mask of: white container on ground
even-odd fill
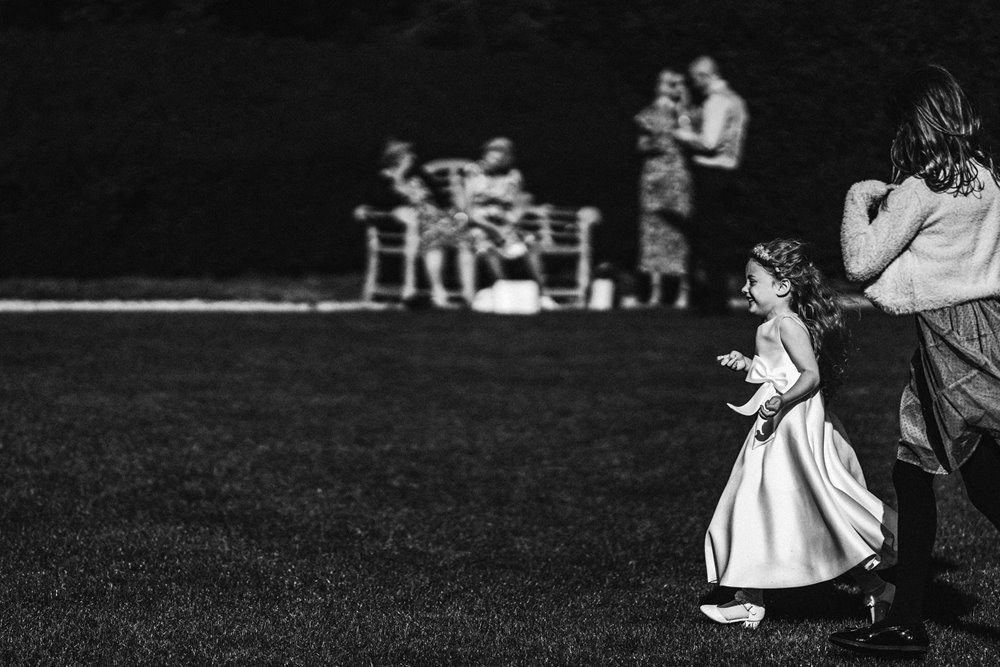
[[[541,309],[540,293],[538,283],[528,280],[497,280],[492,287],[478,292],[473,303],[473,309],[480,312],[490,312],[498,314],[516,314],[520,315],[537,314]]]
[[[606,278],[600,278],[592,281],[590,288],[590,295],[588,303],[588,308],[592,310],[609,310],[613,308],[614,302],[614,281]]]

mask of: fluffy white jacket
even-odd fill
[[[865,295],[880,308],[891,314],[907,314],[949,306],[981,298],[1000,295],[1000,190],[988,170],[979,166],[979,177],[985,186],[982,191],[965,196],[933,192],[921,179],[910,177],[895,187],[873,180],[855,183],[847,193],[841,231],[841,242],[847,278],[865,283]],[[875,207],[887,191],[886,207]]]

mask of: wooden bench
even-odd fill
[[[366,226],[366,267],[362,298],[367,302],[382,298],[405,299],[418,293],[419,232],[415,215],[407,206],[388,211],[360,205],[354,212],[355,219]],[[592,269],[592,228],[602,220],[598,208],[586,207],[577,209],[547,205],[530,205],[516,225],[521,230],[535,235],[540,241],[543,258],[565,258],[572,266],[572,281],[544,286],[544,294],[561,303],[584,306]],[[423,167],[449,193],[456,208],[465,208],[461,169],[470,161],[459,159],[444,159],[427,162]],[[384,262],[389,257],[401,262],[401,281],[389,282],[384,275]]]

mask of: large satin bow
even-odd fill
[[[747,373],[746,382],[761,385],[751,398],[740,407],[727,402],[728,407],[740,414],[747,416],[756,415],[761,407],[773,396],[784,393],[798,379],[799,373],[794,369],[768,369],[763,360],[758,356],[754,356]],[[772,440],[776,429],[776,422],[769,425],[762,423],[754,427],[758,437],[754,448],[764,445]],[[758,416],[758,422],[765,422],[774,420],[765,420]]]

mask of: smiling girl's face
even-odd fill
[[[751,259],[746,263],[746,281],[741,290],[749,305],[750,313],[769,319],[783,306],[787,305],[786,297],[788,293],[786,282],[777,279],[755,260]]]

